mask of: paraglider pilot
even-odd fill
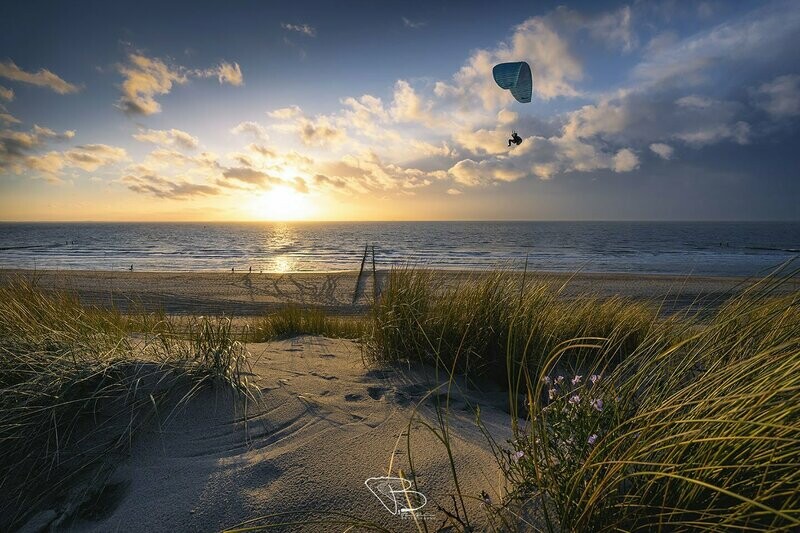
[[[518,146],[522,143],[522,138],[514,131],[513,133],[512,131],[512,136],[508,141],[508,146],[510,147],[512,143]]]

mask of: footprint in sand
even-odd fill
[[[375,400],[380,400],[385,395],[386,389],[382,387],[368,387],[367,392],[370,397]]]
[[[325,380],[335,380],[339,379],[336,376],[326,375],[315,372],[310,372],[310,375],[313,376],[318,377]]]

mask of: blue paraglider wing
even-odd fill
[[[533,87],[531,70],[529,66],[526,62],[512,62],[499,64],[493,67],[493,76],[495,81],[501,88],[509,90],[516,100],[522,103],[527,103],[531,102],[532,88]]]

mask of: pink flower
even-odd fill
[[[598,411],[602,411],[603,409],[604,403],[602,399],[594,399],[590,402],[592,407],[596,409]]]
[[[520,451],[515,452],[512,457],[513,457],[514,461],[517,462],[524,456],[524,452],[520,450]]]
[[[578,395],[574,395],[569,398],[569,403],[574,405],[579,403],[580,401],[580,396]]]
[[[555,397],[557,392],[556,389],[551,388],[550,390],[549,388],[548,394],[549,400],[553,400]]]
[[[547,376],[546,376],[542,379],[545,384],[551,384],[551,378]]]
[[[590,376],[590,381],[594,384],[601,379],[601,375],[595,375],[597,374]]]
[[[588,444],[593,445],[598,437],[597,434],[592,434],[588,439]]]
[[[572,386],[576,385],[581,382],[582,376],[580,375],[576,375],[571,381]]]
[[[564,379],[565,378],[561,375],[560,375],[556,378],[555,382],[558,384],[559,384],[563,383]]]

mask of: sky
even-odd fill
[[[5,2],[0,5],[0,221],[418,220],[800,220],[800,0],[753,1],[513,2],[285,2],[249,1],[195,2]],[[492,66],[507,61],[528,61],[534,74],[532,103],[521,104],[492,81]],[[512,129],[524,137],[521,146],[506,146]]]

